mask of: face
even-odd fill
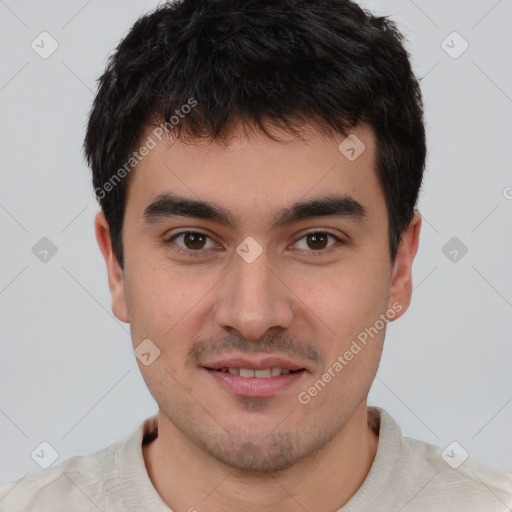
[[[375,171],[376,145],[371,129],[363,125],[352,131],[366,146],[359,158],[348,160],[337,147],[344,137],[329,138],[309,125],[303,139],[280,133],[287,141],[277,143],[258,131],[248,137],[239,129],[226,145],[158,141],[130,177],[123,231],[125,267],[122,274],[111,250],[107,224],[101,213],[96,220],[97,237],[107,262],[114,312],[119,319],[130,323],[134,348],[149,338],[151,349],[161,352],[148,366],[139,362],[142,374],[164,417],[199,449],[231,467],[263,471],[283,469],[316,452],[338,435],[365,401],[380,359],[387,320],[397,319],[407,308],[411,291],[410,270],[417,247],[420,219],[417,213],[402,241],[394,266],[388,255],[388,221],[385,202]]]

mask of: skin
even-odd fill
[[[355,493],[366,477],[376,454],[379,436],[367,423],[367,396],[380,360],[386,328],[382,328],[368,343],[308,404],[301,404],[296,397],[315,383],[361,333],[395,305],[401,307],[394,321],[408,309],[412,292],[411,267],[418,248],[421,217],[417,211],[401,241],[394,266],[389,259],[385,200],[375,172],[376,146],[372,130],[363,124],[353,131],[367,148],[353,163],[337,149],[344,136],[329,137],[309,124],[300,139],[275,129],[284,141],[276,142],[256,130],[247,135],[239,126],[226,144],[161,142],[143,159],[130,179],[123,231],[125,265],[123,273],[112,251],[108,225],[101,212],[95,219],[96,237],[106,262],[114,313],[119,320],[130,323],[134,348],[148,337],[162,352],[150,366],[138,365],[159,407],[157,439],[142,448],[148,473],[163,501],[174,510],[223,511],[229,510],[294,512],[302,507],[310,512],[340,509]],[[292,386],[270,397],[241,398],[222,388],[189,354],[191,347],[202,346],[201,358],[238,355],[259,359],[268,354],[283,355],[308,369]],[[343,217],[318,217],[271,230],[271,215],[296,201],[327,196],[334,191],[351,196],[366,208],[368,215],[364,223]],[[216,203],[230,212],[236,223],[232,229],[213,221],[187,217],[164,218],[150,224],[143,219],[143,211],[163,191]],[[162,241],[187,229],[197,229],[209,236],[200,256],[175,253],[171,247],[185,250],[197,247],[181,237],[168,247]],[[250,235],[264,250],[250,265],[235,252],[238,245]],[[304,235],[318,232],[336,235],[346,243],[329,238],[323,250]]]

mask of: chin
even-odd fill
[[[223,446],[221,450],[217,450],[209,453],[220,462],[232,468],[244,472],[253,473],[275,473],[286,469],[294,465],[300,459],[293,450],[286,449],[284,445],[277,447],[269,447],[268,442],[262,445],[259,445],[253,442],[246,442],[235,449]]]
[[[253,473],[273,473],[285,470],[311,454],[319,448],[316,442],[305,443],[300,433],[284,432],[275,432],[276,423],[271,429],[267,428],[256,432],[253,427],[248,435],[246,428],[238,430],[235,434],[232,429],[227,429],[229,433],[224,432],[216,435],[202,433],[194,440],[202,449],[212,457],[223,464],[239,471]]]

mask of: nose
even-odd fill
[[[250,340],[260,339],[269,331],[281,332],[290,328],[294,316],[293,293],[271,266],[265,250],[256,260],[249,263],[240,257],[236,256],[232,269],[222,281],[220,293],[215,313],[216,324],[221,328]]]

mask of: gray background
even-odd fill
[[[0,136],[2,141],[0,203],[1,260],[0,273],[0,308],[3,337],[0,361],[0,484],[40,469],[30,454],[45,440],[58,452],[57,464],[70,456],[95,451],[129,435],[144,418],[157,411],[140,375],[131,350],[129,327],[112,317],[104,263],[94,238],[93,219],[97,206],[81,151],[86,119],[105,60],[138,16],[155,7],[157,2],[136,0],[60,0],[49,3],[32,0],[0,0]],[[512,472],[512,271],[512,175],[510,167],[512,96],[511,44],[512,0],[364,1],[364,5],[396,20],[408,39],[416,73],[422,77],[429,146],[428,168],[419,207],[424,217],[419,253],[414,266],[414,291],[411,307],[404,317],[389,325],[382,363],[371,393],[370,404],[384,406],[401,425],[403,433],[444,447],[456,440],[474,459]],[[45,236],[57,247],[57,253],[43,262],[31,250]],[[32,41],[48,50],[51,42],[38,36],[45,30],[58,42],[58,49],[45,60],[31,48]],[[456,59],[465,44],[456,31],[470,46]],[[459,239],[443,250],[452,237]],[[469,250],[463,256],[461,243]]]

